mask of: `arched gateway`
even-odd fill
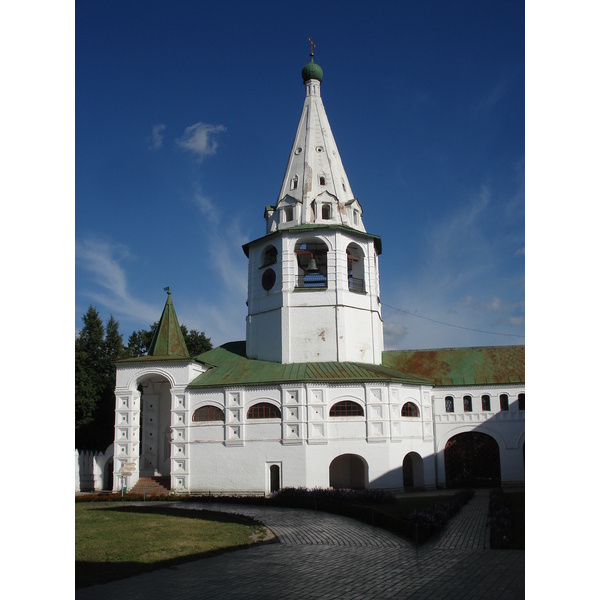
[[[424,488],[424,476],[423,459],[417,452],[409,452],[405,457],[403,461],[402,471],[403,475],[403,485],[405,489]]]
[[[344,454],[334,459],[330,464],[329,471],[330,487],[338,489],[364,489],[367,487],[368,475],[368,467],[366,462],[360,456],[352,454]]]
[[[491,436],[478,432],[468,432],[455,435],[447,442],[444,453],[446,478],[446,484],[447,488],[472,487],[494,487],[500,485],[501,481],[500,456],[498,444]]]

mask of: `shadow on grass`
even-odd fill
[[[227,523],[235,523],[243,525],[264,527],[267,531],[267,538],[240,545],[235,545],[212,550],[188,554],[170,559],[150,563],[134,562],[101,562],[75,561],[75,584],[76,589],[102,584],[166,568],[175,568],[181,564],[259,545],[279,542],[273,533],[261,523],[249,516],[237,514],[203,510],[190,510],[156,506],[111,505],[106,507],[96,507],[100,511],[132,512],[142,514],[163,515],[173,517],[199,519]]]

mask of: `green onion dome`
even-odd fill
[[[311,79],[317,79],[320,83],[322,80],[323,72],[320,66],[314,62],[312,54],[311,55],[310,63],[304,66],[302,70],[302,75],[304,83]]]

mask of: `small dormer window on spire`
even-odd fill
[[[296,174],[292,179],[290,183],[290,189],[293,190],[297,189],[298,185],[298,177]]]
[[[326,179],[324,175],[320,175],[322,176],[319,176],[319,184],[322,186],[326,185]]]
[[[331,204],[323,204],[322,207],[322,219],[325,220],[329,220],[332,218],[331,215]]]

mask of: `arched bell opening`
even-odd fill
[[[324,242],[317,240],[309,240],[311,241],[297,242],[295,249],[295,253],[297,258],[298,274],[296,285],[299,288],[327,288],[327,257],[328,247]]]
[[[260,261],[261,268],[271,265],[277,264],[278,253],[277,249],[273,245],[269,245],[262,251]]]
[[[366,292],[364,254],[357,244],[351,243],[346,249],[347,259],[348,285],[348,290],[355,292]]]

